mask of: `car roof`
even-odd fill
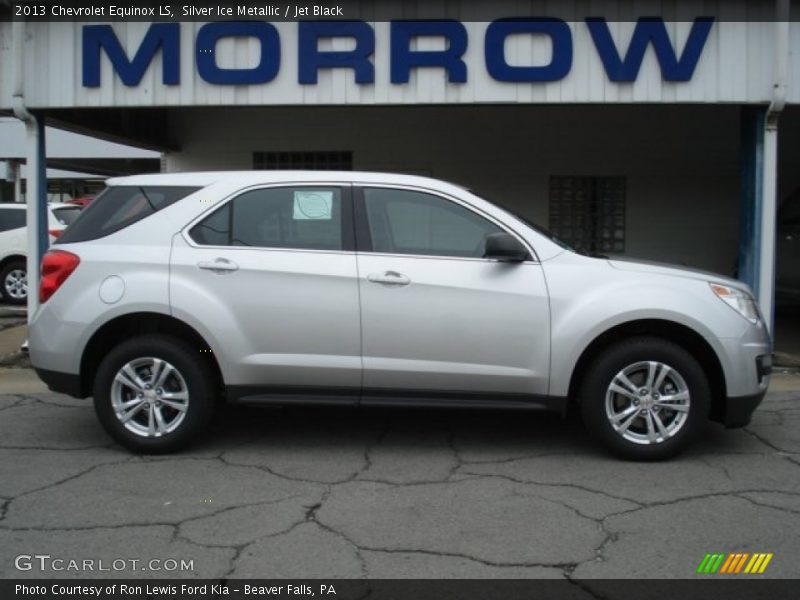
[[[250,170],[246,171],[216,171],[149,174],[110,178],[105,182],[111,186],[207,186],[218,183],[233,182],[239,183],[244,186],[285,182],[327,182],[388,184],[407,185],[439,189],[466,189],[461,186],[426,177],[393,173],[353,171],[287,170],[273,170],[265,171]]]

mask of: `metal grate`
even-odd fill
[[[626,179],[620,176],[607,177],[551,176],[550,181],[550,231],[580,251],[596,253],[615,252],[625,252],[625,242]]]
[[[253,168],[259,170],[338,170],[349,171],[353,169],[353,151],[293,151],[289,152],[253,152]]]

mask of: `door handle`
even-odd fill
[[[375,273],[367,275],[367,280],[374,283],[403,286],[410,284],[411,282],[410,278],[400,273],[393,271],[386,271],[379,274]]]
[[[238,270],[239,266],[234,262],[224,258],[216,258],[212,261],[202,261],[197,264],[198,268],[221,273],[222,272],[232,272]]]

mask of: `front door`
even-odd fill
[[[546,395],[549,366],[549,304],[541,266],[532,260],[521,263],[504,263],[483,259],[485,238],[489,234],[504,230],[497,224],[458,202],[430,193],[408,189],[374,187],[358,193],[357,229],[366,239],[367,250],[358,253],[365,397],[410,389],[429,397],[477,393],[500,399],[503,394]]]

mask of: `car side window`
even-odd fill
[[[269,248],[281,248],[327,250],[343,250],[341,189],[333,187],[320,187],[310,186],[255,189],[241,194],[193,227],[188,233],[196,243],[204,245],[224,245]]]
[[[15,209],[0,209],[0,232],[8,231],[26,226],[26,210],[13,208]]]
[[[473,212],[455,203],[434,195],[410,190],[379,188],[364,188],[364,196],[373,252],[400,254],[458,257],[482,257],[484,253],[486,236],[492,233],[502,232],[501,228]]]

